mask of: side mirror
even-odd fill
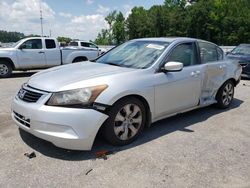
[[[177,72],[182,70],[183,68],[183,63],[177,62],[171,61],[173,62],[167,62],[164,66],[164,71],[169,72]]]
[[[19,47],[20,51],[21,50],[26,48],[26,44],[21,44]]]

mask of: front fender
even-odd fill
[[[151,115],[152,115],[152,119],[154,119],[154,107],[155,109],[154,102],[154,87],[150,87],[142,90],[134,89],[133,89],[115,93],[115,92],[110,90],[106,91],[105,91],[97,98],[95,102],[111,106],[115,104],[114,103],[123,98],[130,96],[138,96],[144,98],[147,102],[150,109]]]

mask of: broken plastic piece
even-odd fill
[[[30,159],[37,157],[36,156],[35,152],[33,152],[31,153],[30,154],[28,153],[23,154],[26,156]]]
[[[103,158],[101,159],[107,160],[107,156],[115,153],[112,151],[102,150],[104,151],[100,151],[96,153],[96,157],[99,158]]]

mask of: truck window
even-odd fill
[[[56,45],[54,40],[52,39],[45,39],[46,49],[51,49],[56,48]]]
[[[85,42],[81,42],[81,46],[84,47],[90,47],[90,44]]]
[[[41,39],[30,39],[32,40],[28,40],[22,44],[22,48],[25,49],[42,49],[42,43]]]
[[[70,41],[69,46],[78,46],[78,42],[71,42]]]
[[[91,43],[85,42],[81,42],[81,46],[83,47],[96,48],[97,48],[97,46]]]

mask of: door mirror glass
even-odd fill
[[[164,66],[164,70],[168,72],[174,72],[181,71],[183,68],[183,63],[171,61],[172,62],[167,62]]]

